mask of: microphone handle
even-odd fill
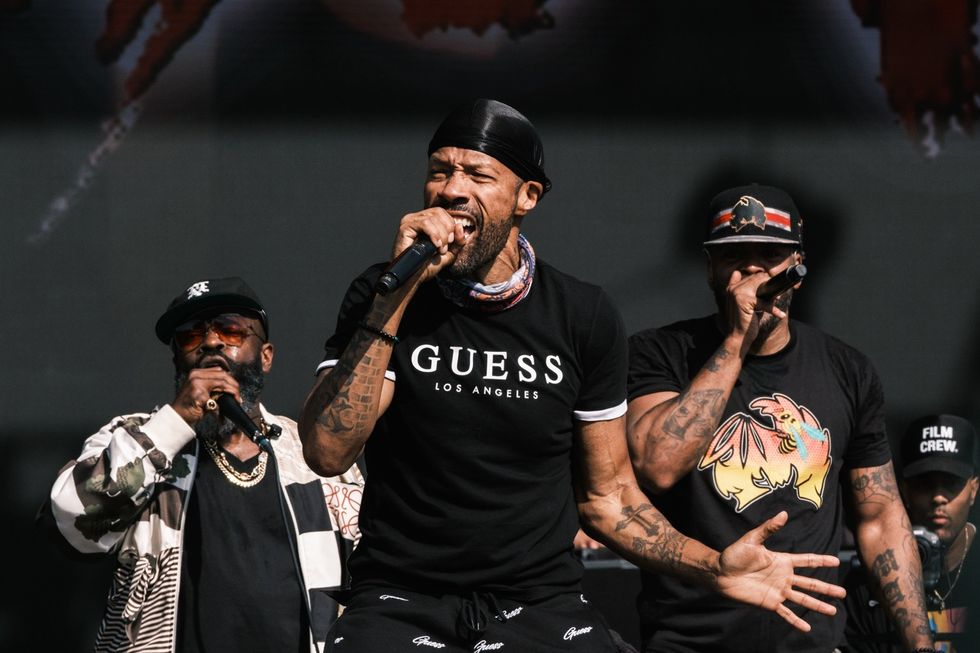
[[[252,420],[231,393],[219,393],[216,398],[221,415],[233,422],[238,427],[251,439],[263,449],[271,452],[271,443],[258,425]]]
[[[413,276],[426,265],[438,250],[427,236],[420,234],[414,243],[395,258],[377,282],[375,288],[377,294],[384,296],[400,287],[405,281]]]
[[[768,301],[798,283],[803,279],[807,272],[806,266],[802,264],[796,264],[787,268],[784,272],[777,276],[770,279],[757,288],[756,296],[759,300]]]

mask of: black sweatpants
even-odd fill
[[[560,594],[534,603],[523,603],[499,598],[488,592],[475,592],[462,596],[421,594],[398,589],[371,589],[355,594],[327,637],[326,651],[334,653],[394,653],[436,650],[446,653],[478,653],[489,651],[520,653],[616,653],[617,648],[600,613],[579,593]]]

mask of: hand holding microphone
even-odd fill
[[[758,287],[756,291],[756,296],[759,301],[770,301],[781,293],[797,284],[803,279],[807,272],[806,266],[801,263],[790,266],[780,274],[770,279]]]
[[[264,432],[248,415],[232,394],[222,392],[213,398],[222,416],[228,419],[240,429],[262,449],[272,453],[270,437],[276,438],[281,431],[277,425],[268,426],[268,432]]]
[[[466,241],[468,237],[464,228],[456,218],[466,213],[458,205],[448,206],[436,205],[405,216],[402,219],[395,249],[407,242],[411,243],[394,258],[376,283],[374,290],[380,296],[388,295],[421,272],[431,263],[440,264],[440,258],[446,259],[446,263],[451,262],[452,257],[445,257],[447,252],[453,252],[452,256]]]
[[[391,263],[376,283],[375,292],[382,296],[387,295],[401,286],[407,280],[421,270],[439,250],[425,234],[420,233],[414,244],[402,251]]]

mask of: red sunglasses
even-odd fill
[[[208,331],[213,331],[224,345],[235,347],[241,346],[245,339],[252,335],[259,337],[264,343],[265,340],[244,317],[232,314],[223,314],[207,320],[198,320],[185,323],[177,327],[173,336],[174,343],[184,351],[192,351],[201,345],[207,337]]]

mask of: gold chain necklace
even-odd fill
[[[939,603],[939,612],[945,611],[945,601],[951,594],[955,586],[959,579],[965,563],[966,556],[969,550],[970,540],[970,524],[966,524],[965,531],[964,554],[958,566],[953,580],[949,585],[947,592],[943,596],[939,592],[935,587],[932,592]],[[948,583],[948,574],[946,574],[947,581]]]
[[[246,488],[255,486],[264,478],[267,467],[268,453],[263,450],[259,455],[257,464],[250,473],[243,473],[234,468],[227,459],[224,452],[215,441],[208,438],[202,438],[205,448],[216,465],[229,482],[239,487]],[[264,433],[267,428],[263,419],[260,424]]]

